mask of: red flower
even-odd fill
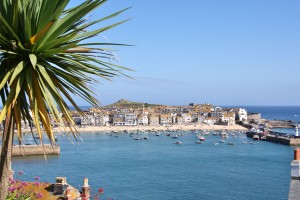
[[[103,188],[99,188],[98,191],[101,195],[102,194],[104,193],[104,189]]]

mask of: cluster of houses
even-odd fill
[[[210,125],[235,125],[236,123],[243,122],[244,124],[251,123],[260,123],[261,118],[260,113],[247,113],[247,110],[243,108],[223,108],[209,104],[196,104],[192,103],[185,106],[148,106],[146,104],[138,108],[134,108],[118,106],[111,106],[99,108],[89,108],[89,110],[84,111],[84,116],[80,115],[77,111],[71,111],[71,115],[74,121],[76,126],[82,127],[89,126],[135,126],[139,125],[148,126],[169,126],[177,124],[182,125],[194,124],[198,123]],[[61,126],[51,117],[50,113],[50,118],[52,127],[56,127]],[[21,128],[29,128],[27,123],[23,123]]]
[[[91,108],[84,112],[86,116],[82,116],[75,112],[71,114],[77,126],[134,126],[139,125],[160,126],[158,125],[169,126],[175,124],[182,124],[201,123],[211,125],[217,124],[224,125],[235,125],[237,121],[247,122],[248,118],[247,110],[242,108],[227,108],[215,107],[209,104],[196,104],[192,103],[186,106],[163,106],[147,107],[143,106],[135,109],[126,107],[119,107],[115,106],[99,108]]]

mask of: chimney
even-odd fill
[[[65,192],[65,195],[64,200],[72,200],[71,192],[71,188],[72,187],[68,186]]]
[[[81,199],[84,200],[89,200],[90,198],[90,188],[88,184],[88,178],[84,178],[84,183],[82,189]]]
[[[294,151],[294,159],[291,163],[291,178],[290,185],[289,196],[288,200],[299,200],[300,198],[300,148],[296,148]]]
[[[66,177],[56,177],[56,183],[54,185],[54,194],[63,194],[67,186]]]

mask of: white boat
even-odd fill
[[[213,142],[213,145],[218,145],[218,142]]]
[[[201,144],[203,143],[199,140],[198,141],[194,141],[196,142],[194,143]]]
[[[171,137],[175,139],[178,138],[178,135],[176,134],[177,135],[174,135]]]
[[[222,132],[221,135],[222,138],[228,138],[228,134],[224,132]]]
[[[173,144],[182,144],[182,142],[178,140],[179,141],[177,141]]]
[[[160,135],[159,131],[157,134],[156,132],[156,136],[160,136]]]
[[[259,135],[253,135],[253,140],[259,140]]]
[[[219,141],[222,143],[225,143],[225,141],[223,140]]]
[[[198,139],[201,141],[205,141],[206,140],[205,137],[202,136]]]

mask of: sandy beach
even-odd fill
[[[117,131],[121,131],[128,130],[126,131],[142,130],[140,131],[147,130],[197,130],[233,130],[244,131],[248,130],[248,129],[239,125],[231,125],[227,126],[221,125],[211,125],[197,124],[193,124],[191,125],[181,125],[161,126],[90,126],[78,128],[77,129],[79,133],[88,132],[95,132],[100,131],[98,132]]]
[[[214,125],[196,124],[193,124],[189,125],[181,125],[159,126],[144,126],[140,125],[134,126],[95,126],[75,127],[79,134],[83,133],[92,132],[102,132],[104,133],[112,131],[134,131],[138,130],[142,131],[151,130],[159,130],[157,131],[164,130],[216,130],[214,131],[221,130],[219,131],[226,130],[247,131],[248,129],[239,125],[227,125],[229,126],[221,125]],[[52,132],[57,133],[65,132],[64,130],[68,131],[68,128],[62,128],[62,126],[59,130],[59,128],[54,128]],[[30,133],[30,129],[24,129],[23,128],[22,133]],[[36,129],[33,129],[33,132],[36,132]],[[2,132],[0,132],[0,135],[2,135]],[[16,129],[15,132],[17,132]]]

